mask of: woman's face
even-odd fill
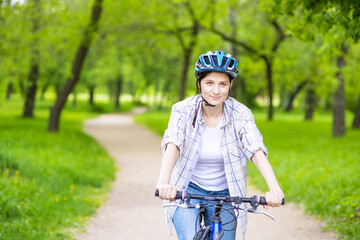
[[[212,72],[208,74],[200,81],[200,85],[201,93],[203,97],[209,104],[214,105],[219,105],[221,104],[227,99],[231,85],[228,75],[224,73],[218,72]]]

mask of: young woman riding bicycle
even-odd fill
[[[224,195],[246,197],[247,159],[254,163],[267,183],[269,190],[266,194],[267,205],[274,207],[280,206],[284,195],[278,183],[272,168],[267,158],[267,150],[263,142],[262,136],[256,126],[252,112],[244,105],[229,96],[229,90],[238,73],[237,62],[232,56],[221,51],[209,52],[201,55],[195,65],[196,85],[199,91],[198,95],[184,100],[173,105],[169,123],[162,142],[163,155],[158,182],[156,187],[159,191],[159,197],[167,202],[175,200],[177,190],[186,190],[191,194]],[[170,233],[173,222],[179,239],[192,239],[195,234],[194,225],[200,209],[183,209],[176,207],[165,208],[165,215]],[[245,238],[247,215],[246,206],[238,215],[238,222],[239,233]],[[236,233],[236,221],[233,221],[233,225],[229,226],[222,239],[234,240]],[[204,221],[210,223],[214,213],[214,208],[206,208],[203,214]],[[234,214],[230,211],[221,212],[221,218],[224,222],[232,219]]]

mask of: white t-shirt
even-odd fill
[[[192,175],[191,181],[203,188],[207,190],[214,191],[220,191],[228,188],[227,180],[226,178],[224,166],[224,160],[220,150],[221,145],[221,141],[220,128],[222,119],[216,128],[206,128],[202,136],[200,148],[200,154],[196,166]]]

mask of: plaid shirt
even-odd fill
[[[224,103],[222,124],[220,128],[221,136],[221,151],[224,161],[224,165],[229,191],[231,196],[235,196],[246,197],[247,173],[247,159],[250,159],[257,150],[262,149],[267,156],[267,149],[263,143],[263,139],[261,134],[256,126],[252,112],[244,105],[229,96]],[[192,173],[199,157],[199,148],[202,134],[205,129],[205,123],[202,114],[202,102],[201,94],[193,97],[186,99],[173,105],[169,122],[162,141],[162,149],[165,150],[168,143],[172,143],[180,149],[180,155],[177,160],[171,175],[170,184],[175,186],[180,190],[186,189],[191,179]],[[246,225],[247,221],[247,211],[241,211],[238,218],[238,228],[240,227],[241,233],[245,236]],[[166,207],[165,212],[168,228],[171,234],[171,223],[176,207]],[[195,124],[193,125],[195,114],[197,114]],[[194,111],[199,106],[199,111]],[[247,209],[244,203],[243,209]]]

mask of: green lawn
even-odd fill
[[[90,108],[85,103],[81,103],[76,107],[67,107],[62,114],[61,119],[60,133],[50,133],[46,132],[49,108],[52,103],[48,101],[38,101],[34,119],[23,119],[21,115],[22,104],[20,100],[6,101],[0,103],[0,235],[0,239],[47,239],[72,239],[71,230],[81,229],[87,217],[91,216],[105,199],[110,183],[114,180],[116,168],[113,159],[91,138],[82,132],[82,124],[85,119],[97,116],[97,112]]]
[[[347,129],[346,137],[335,139],[331,137],[331,114],[321,114],[316,116],[314,122],[305,122],[301,113],[285,114],[281,113],[275,114],[275,120],[271,122],[265,120],[267,115],[263,112],[254,112],[257,125],[263,135],[265,144],[269,151],[269,159],[286,196],[286,200],[305,205],[307,212],[321,218],[328,223],[327,228],[336,232],[345,239],[358,239],[360,231],[360,130]],[[166,127],[169,116],[169,111],[157,113],[152,111],[136,117],[136,122],[145,125],[161,136]],[[248,164],[250,182],[262,190],[266,190],[266,185],[254,165]]]

